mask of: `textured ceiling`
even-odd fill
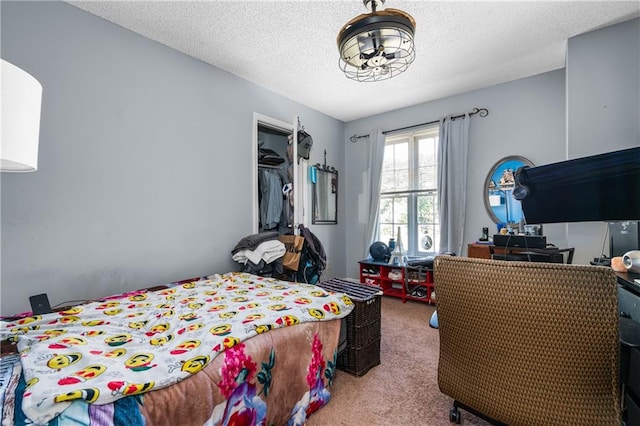
[[[339,71],[336,35],[346,22],[367,10],[361,0],[321,1],[68,1],[73,5],[177,50],[215,66],[338,119],[348,121],[473,90],[564,67],[567,38],[640,16],[640,1],[515,1],[507,2],[417,1],[387,0],[384,6],[404,10],[416,19],[416,60],[405,73],[386,81],[360,83],[348,79]]]

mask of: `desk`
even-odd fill
[[[623,416],[628,426],[636,426],[640,425],[640,324],[637,317],[634,319],[621,317],[619,322],[620,342],[620,382],[623,386],[624,407]],[[617,279],[618,283],[623,289],[636,296],[640,296],[640,284],[634,282],[634,279],[640,278],[640,274],[636,273],[620,272],[616,272]]]
[[[482,244],[474,243],[468,245],[467,252],[468,257],[503,260],[509,260],[532,261],[558,263],[565,263],[564,257],[564,253],[568,253],[566,263],[571,265],[573,258],[574,248],[559,249],[553,248],[538,249],[534,248],[499,247],[492,244]]]
[[[627,383],[627,378],[629,370],[629,359],[630,351],[635,349],[636,350],[640,349],[640,323],[637,322],[630,318],[620,317],[619,320],[619,329],[621,348],[620,368],[621,370],[620,378],[622,384]],[[640,387],[635,391],[640,393]],[[634,367],[636,368],[640,368],[640,364]],[[635,386],[639,386],[640,383],[635,383]]]
[[[640,279],[640,273],[624,272],[615,272],[617,279],[618,283],[622,286],[627,290],[633,293],[638,296],[640,296],[640,284],[636,283],[633,279]]]
[[[623,416],[627,425],[632,426],[640,425],[640,323],[628,318],[621,317],[619,322],[620,342],[620,383],[622,386],[622,393],[624,404]]]

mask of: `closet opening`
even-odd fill
[[[254,217],[253,221],[254,233],[278,231],[281,235],[295,233],[297,222],[296,202],[297,150],[293,123],[283,122],[254,113],[254,189],[253,193],[254,211]]]

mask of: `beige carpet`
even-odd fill
[[[425,303],[413,302],[402,303],[400,299],[382,296],[382,316],[381,363],[359,379],[339,369],[331,391],[331,399],[328,405],[312,415],[307,423],[308,426],[371,425],[412,425],[447,426],[455,424],[449,422],[449,410],[452,406],[452,399],[444,395],[439,391],[437,383],[437,368],[439,348],[438,331],[429,327],[428,322],[435,307]],[[463,425],[487,425],[489,424],[461,409]]]

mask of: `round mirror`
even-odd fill
[[[496,223],[506,224],[519,222],[523,219],[523,215],[520,201],[513,198],[512,194],[515,184],[514,174],[517,169],[522,166],[534,167],[534,163],[521,156],[508,156],[501,159],[494,164],[487,176],[484,186],[485,195],[484,200],[486,210],[492,220]]]

